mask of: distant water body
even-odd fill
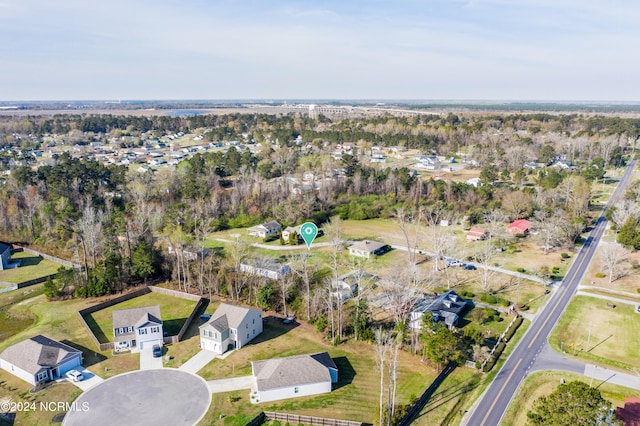
[[[182,109],[178,109],[180,110],[175,110],[171,111],[166,114],[168,116],[176,117],[183,116],[191,116],[207,114],[210,111],[204,110]]]

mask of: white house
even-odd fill
[[[64,376],[66,372],[82,364],[82,352],[42,335],[38,335],[7,347],[0,355],[0,368],[33,385],[57,379]]]
[[[422,166],[419,168],[424,168],[428,170],[435,170],[439,168],[440,168],[440,163],[439,159],[435,156],[430,156],[420,155],[415,157],[419,162]],[[417,166],[416,164],[416,168],[418,168]]]
[[[392,248],[387,244],[377,242],[368,240],[363,240],[349,247],[349,254],[355,256],[360,257],[369,258],[373,255],[383,255]]]
[[[282,237],[284,241],[288,243],[290,234],[294,232],[298,235],[300,241],[300,231],[301,225],[297,225],[299,226],[291,227],[286,227],[282,232]]]
[[[241,307],[222,303],[208,321],[200,326],[200,348],[221,354],[231,349],[239,349],[246,345],[255,337],[262,333],[263,329],[262,313],[260,310]]]
[[[466,181],[467,186],[468,185],[471,185],[475,187],[478,187],[480,184],[480,178],[471,178]]]
[[[274,221],[270,221],[265,223],[248,228],[249,235],[262,238],[265,238],[269,236],[276,235],[279,230],[280,232],[281,226],[278,222]]]
[[[163,330],[159,304],[151,306],[114,311],[112,315],[113,320],[114,348],[116,352],[121,351],[149,348],[156,344],[163,345]]]
[[[256,381],[257,389],[257,402],[266,402],[283,399],[331,392],[333,383],[338,383],[338,368],[327,352],[318,353],[257,361],[252,362],[252,371]]]
[[[280,279],[290,272],[290,268],[288,265],[284,265],[274,262],[260,262],[255,261],[251,262],[244,262],[240,264],[240,271],[250,275],[259,276],[276,280]]]

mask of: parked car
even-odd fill
[[[162,349],[160,345],[157,344],[153,346],[153,357],[161,357],[162,355]]]
[[[295,315],[293,314],[289,314],[283,321],[284,324],[290,324],[294,322],[295,320]]]
[[[471,264],[465,264],[464,267],[465,270],[475,270],[477,269],[475,265]]]
[[[208,321],[211,317],[213,315],[209,314],[206,313],[201,315],[200,316],[199,318],[204,321]]]
[[[70,371],[66,372],[66,376],[69,380],[74,382],[78,382],[83,380],[83,374],[78,371],[74,369],[75,370],[68,370]]]

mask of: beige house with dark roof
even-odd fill
[[[256,309],[246,308],[222,303],[208,321],[200,326],[200,348],[221,354],[231,349],[239,349],[246,345],[255,337],[262,333],[263,329],[262,312]]]
[[[355,256],[360,257],[369,258],[373,255],[377,256],[382,255],[392,249],[388,244],[368,240],[364,240],[354,244],[349,247],[349,254]]]
[[[256,381],[258,402],[266,402],[283,399],[331,392],[333,383],[338,383],[338,368],[327,352],[318,353],[257,361],[252,361],[252,371]]]
[[[116,352],[122,351],[139,350],[153,347],[153,345],[158,344],[162,346],[163,342],[163,330],[159,304],[151,306],[114,311],[112,315],[113,320],[114,348]]]
[[[81,365],[82,361],[82,352],[62,343],[42,335],[38,335],[7,347],[0,355],[0,368],[33,385],[57,379],[64,376],[67,371]]]
[[[264,238],[277,234],[281,229],[281,225],[276,221],[270,221],[248,228],[249,235],[257,237]]]

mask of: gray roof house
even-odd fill
[[[381,243],[374,241],[364,240],[349,246],[349,254],[360,257],[369,258],[373,255],[382,255],[389,251],[392,248],[387,244]]]
[[[265,238],[269,236],[275,235],[281,229],[281,225],[276,221],[270,221],[248,228],[249,235],[257,237]]]
[[[247,344],[257,336],[262,333],[263,329],[262,313],[260,310],[248,308],[221,303],[217,309],[208,321],[200,326],[200,348],[221,354],[230,349],[239,349]]]
[[[252,361],[252,370],[256,383],[257,393],[252,397],[257,398],[257,402],[265,402],[295,397],[331,392],[333,383],[338,383],[338,368],[327,352],[318,353],[256,361]]]
[[[42,335],[38,335],[7,347],[0,355],[0,368],[33,385],[64,377],[66,372],[82,364],[82,352],[62,343]]]
[[[159,304],[151,306],[121,310],[113,311],[112,316],[113,320],[114,348],[116,352],[142,349],[151,347],[156,344],[162,345],[163,341],[163,330]]]
[[[422,318],[425,312],[431,312],[435,321],[443,321],[449,327],[455,327],[460,317],[464,312],[467,307],[467,302],[463,299],[453,290],[450,290],[445,293],[438,295],[431,299],[423,299],[417,303],[410,315],[410,327],[414,330],[420,330],[422,322]]]

